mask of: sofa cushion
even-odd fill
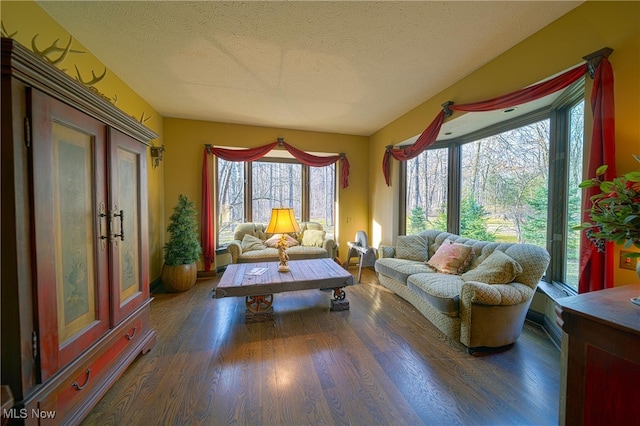
[[[274,234],[274,235],[267,239],[264,243],[267,247],[276,248],[277,248],[277,244],[280,239],[282,234]],[[299,244],[298,240],[287,234],[285,234],[285,238],[288,244],[288,247],[291,247],[295,246]]]
[[[266,248],[264,241],[257,237],[245,233],[241,242],[242,251],[247,252],[257,250],[262,250]]]
[[[395,257],[398,258],[419,261],[424,261],[428,259],[428,243],[425,237],[419,233],[415,235],[398,236],[396,241],[395,252]]]
[[[380,258],[375,263],[375,271],[392,278],[404,284],[407,284],[407,279],[410,275],[420,273],[432,273],[434,272],[421,261],[417,261],[395,258]]]
[[[439,311],[448,316],[458,316],[459,310],[460,291],[464,283],[461,277],[457,275],[433,273],[422,273],[412,275],[408,278],[407,283],[408,287],[428,303]]]
[[[443,242],[431,258],[425,263],[438,272],[446,274],[461,274],[467,267],[472,259],[473,251],[472,247],[467,245],[455,243],[449,240],[444,242]]]
[[[325,238],[326,232],[321,230],[306,229],[302,235],[302,245],[305,246],[318,247],[322,247]]]
[[[495,250],[483,261],[475,268],[462,274],[462,279],[466,281],[475,281],[490,284],[505,284],[513,282],[515,277],[523,271],[521,265],[511,257],[499,250]]]

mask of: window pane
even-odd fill
[[[406,234],[414,234],[426,229],[437,229],[445,231],[447,227],[447,215],[448,163],[448,150],[445,148],[428,150],[411,160],[407,161],[406,172]]]
[[[335,164],[325,167],[309,167],[309,209],[310,221],[318,222],[322,224],[324,229],[327,233],[327,238],[333,238],[335,221],[334,216],[335,184]]]
[[[217,234],[218,232],[217,244],[224,244],[233,240],[233,233],[236,225],[244,221],[244,162],[230,162],[217,158],[217,166],[218,202],[217,207],[218,219]]]
[[[539,122],[466,144],[462,146],[460,234],[465,237],[487,241],[532,243],[546,248],[549,152],[549,120]]]
[[[582,191],[578,186],[582,180],[583,174],[583,163],[584,129],[584,101],[571,108],[569,114],[569,136],[568,159],[568,182],[567,195],[568,193],[567,214],[568,221],[566,230],[567,236],[567,240],[565,250],[565,273],[564,282],[577,290],[578,280],[580,239],[580,231],[573,230],[572,227],[581,224]]]
[[[301,172],[302,168],[301,164],[289,163],[267,162],[252,162],[252,221],[266,224],[270,221],[272,207],[292,207],[298,220],[301,218],[301,191],[302,183]]]

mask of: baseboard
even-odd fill
[[[158,277],[150,283],[150,293],[154,293],[157,292],[162,289],[161,277]]]
[[[540,326],[544,330],[556,347],[561,348],[561,331],[551,322],[547,316],[542,313],[530,310],[527,313],[526,319]]]

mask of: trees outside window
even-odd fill
[[[434,149],[425,151],[415,158],[406,162],[407,171],[406,176],[407,181],[406,188],[406,228],[408,234],[414,234],[426,229],[442,229],[442,223],[446,229],[447,213],[448,179],[448,149]]]
[[[335,219],[336,181],[336,169],[335,164],[325,167],[310,167],[288,158],[265,158],[259,161],[249,162],[231,162],[216,158],[217,179],[216,186],[218,195],[216,208],[218,223],[216,228],[218,245],[232,241],[235,228],[240,223],[247,222],[268,223],[271,215],[271,209],[275,207],[293,207],[297,221],[319,221],[326,231],[329,238],[333,236]]]

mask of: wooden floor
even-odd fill
[[[329,312],[330,293],[313,290],[276,294],[274,298],[275,320],[271,323],[244,324],[244,300],[239,298],[215,299],[211,297],[215,281],[200,281],[188,292],[177,294],[155,294],[151,307],[152,323],[158,333],[158,342],[153,350],[135,361],[86,418],[82,425],[226,425],[334,425],[557,425],[558,419],[560,353],[542,330],[528,322],[517,343],[507,351],[482,356],[469,356],[462,345],[446,338],[408,303],[378,284],[374,272],[363,271],[363,283],[347,288],[350,311]]]

